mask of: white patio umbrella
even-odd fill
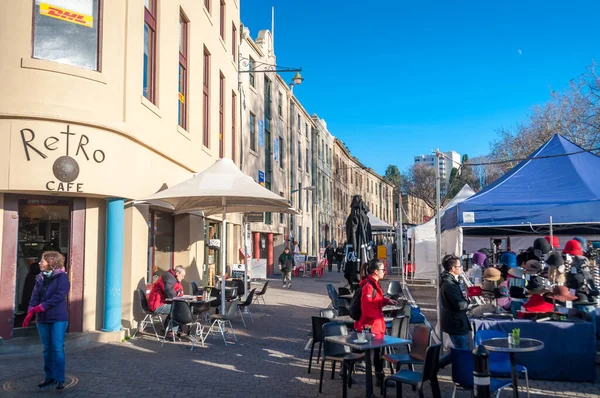
[[[257,183],[250,177],[246,175],[234,164],[232,160],[223,158],[216,161],[211,167],[193,177],[174,186],[143,199],[146,202],[170,206],[177,214],[198,211],[202,211],[205,216],[222,213],[222,250],[226,250],[226,213],[264,212],[297,213],[286,199],[270,191]],[[225,314],[225,252],[223,252],[221,258],[222,294],[222,313]],[[247,256],[245,254],[245,265],[246,271],[244,279],[245,290],[247,290],[247,275],[248,271]],[[245,243],[245,253],[249,252]]]

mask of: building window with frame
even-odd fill
[[[279,116],[283,116],[282,110],[283,104],[283,96],[282,92],[279,92],[278,95],[278,114]]]
[[[298,167],[301,171],[302,169],[302,160],[301,155],[302,157],[301,143],[302,142],[298,141],[298,152],[297,150],[298,158]]]
[[[156,48],[157,2],[159,0],[145,0],[144,17],[144,56],[143,60],[144,64],[143,79],[143,96],[151,102],[155,104],[156,102],[155,94],[156,78]]]
[[[279,155],[278,153],[280,165],[282,167],[284,167],[284,158],[285,154],[284,141],[283,137],[279,137]]]
[[[256,125],[255,127],[256,120],[256,116],[252,113],[251,112],[249,116],[250,144],[250,150],[255,151],[256,151]]]
[[[310,159],[309,150],[307,147],[306,152],[306,169],[307,173],[310,172]]]
[[[236,94],[233,90],[232,93],[232,97],[231,95],[232,103],[232,117],[231,146],[231,154],[233,162],[236,163],[236,116],[237,102],[237,98]]]
[[[249,82],[250,86],[255,87],[255,83],[254,66],[254,61],[252,57],[249,57],[248,65],[249,77]]]
[[[226,9],[225,0],[220,0],[220,34],[221,38],[225,41],[225,23]]]
[[[179,87],[178,98],[178,123],[183,129],[187,129],[187,121],[188,117],[187,104],[188,98],[187,88],[188,84],[187,69],[188,47],[188,20],[182,11],[180,12],[179,27],[179,70],[178,83]]]
[[[202,142],[205,147],[210,148],[210,105],[209,101],[210,95],[210,58],[211,56],[206,47],[204,47],[203,60],[204,71],[203,76],[203,138]]]
[[[225,76],[220,71],[219,88],[219,157],[222,158],[225,156],[225,117],[224,113],[225,103]]]
[[[150,210],[148,218],[148,260],[147,283],[152,283],[165,272],[173,268],[174,263],[173,253],[174,255],[174,216],[170,213],[156,211]]]
[[[235,24],[236,23],[232,23],[232,53],[233,61],[236,62],[237,60],[237,28]]]
[[[33,58],[46,60],[92,70],[100,70],[99,60],[100,56],[100,0],[83,0],[68,3],[68,10],[64,8],[64,0],[34,0],[32,54]],[[154,2],[146,1],[146,5],[152,7]]]
[[[280,224],[284,224],[284,213],[279,213],[279,222]],[[284,196],[284,192],[280,191],[279,194],[283,199]]]
[[[297,129],[300,134],[301,132],[301,117],[299,114],[297,117]]]

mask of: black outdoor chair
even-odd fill
[[[349,308],[350,304],[347,300],[342,298],[338,298],[337,303],[338,316],[345,316],[350,315],[350,313]]]
[[[343,384],[343,397],[347,397],[347,387],[351,387],[352,379],[351,375],[355,363],[364,359],[366,355],[351,352],[351,349],[347,346],[327,341],[325,338],[329,336],[348,335],[348,331],[345,324],[338,322],[330,322],[323,325],[323,355],[321,365],[320,376],[319,393],[322,393],[322,388],[324,372],[324,366],[326,361],[332,361],[332,370],[331,379],[334,379],[336,363],[341,362],[343,366],[341,371]]]
[[[265,302],[264,296],[266,293],[269,282],[268,279],[264,284],[261,290],[255,293],[254,300],[254,302],[261,305],[261,307],[262,309],[264,303],[265,306],[266,304],[266,300]],[[262,301],[263,304],[261,304],[260,301],[261,299]]]
[[[214,314],[209,317],[213,322],[209,330],[213,333],[215,325],[218,327],[218,331],[220,332],[222,336],[226,346],[227,346],[227,341],[225,335],[226,331],[225,328],[228,324],[229,326],[235,341],[237,342],[237,338],[235,334],[233,326],[231,322],[235,317],[238,309],[238,303],[235,301],[230,303],[230,306],[226,314]]]
[[[312,316],[312,339],[310,356],[308,368],[308,373],[310,373],[311,369],[314,350],[316,343],[319,343],[317,359],[318,364],[320,359],[321,354],[323,339],[323,325],[332,321],[328,318],[324,317],[320,317]]]
[[[243,297],[245,294],[246,290],[244,285],[244,281],[241,279],[235,278],[237,279],[233,279],[229,282],[230,281],[226,282],[226,286],[236,287],[237,288],[236,292],[239,297]]]
[[[145,316],[132,336],[133,338],[140,330],[144,331],[147,326],[151,324],[156,337],[160,342],[160,338],[155,327],[156,319],[162,325],[162,318],[159,314],[155,314],[154,312],[149,310],[148,305],[147,299],[145,293],[143,289],[140,288],[136,290],[139,296],[140,300],[140,304]]]
[[[212,288],[210,293],[210,297],[213,298],[214,296],[215,300],[211,301],[210,304],[210,308],[215,308],[215,313],[218,313],[218,309],[221,305],[221,297],[220,290],[215,288]]]
[[[196,304],[192,306],[192,313],[199,319],[201,319],[201,322],[207,323],[208,321],[208,314],[210,310],[210,302],[205,302],[201,304]]]
[[[168,332],[172,331],[173,342],[175,342],[175,327],[178,327],[180,331],[183,326],[189,326],[190,336],[191,334],[192,327],[195,326],[195,332],[194,332],[191,350],[193,350],[196,342],[199,338],[203,346],[206,336],[203,332],[203,326],[193,315],[189,304],[183,300],[173,300],[171,310],[170,317],[162,342],[161,346],[164,345]]]
[[[400,282],[395,280],[391,280],[388,286],[387,293],[387,294],[391,299],[395,300],[399,298],[403,293],[403,291]]]
[[[200,295],[200,289],[195,281],[191,281],[192,293],[195,297],[196,296]]]
[[[399,371],[402,365],[408,365],[410,370],[414,370],[414,365],[419,365],[423,364],[426,351],[430,344],[431,328],[423,325],[417,325],[414,329],[412,335],[412,343],[409,349],[409,353],[399,354],[401,353],[386,354],[382,358],[395,366],[396,371]]]
[[[389,382],[396,382],[396,394],[397,398],[402,398],[402,384],[408,384],[416,388],[420,398],[424,397],[423,387],[425,382],[429,381],[432,389],[432,396],[435,398],[441,398],[441,393],[437,377],[439,357],[441,349],[441,344],[432,345],[427,348],[424,362],[422,372],[417,372],[410,370],[404,369],[395,374],[384,379],[383,397],[387,397],[387,386]]]
[[[327,308],[325,309],[321,309],[320,311],[320,315],[321,317],[325,317],[329,319],[331,319],[337,316],[336,310],[332,308]]]
[[[348,288],[344,287],[339,287],[338,290],[338,294],[339,296],[348,295],[352,294],[352,293]]]
[[[252,322],[253,324],[254,322],[251,311],[250,311],[249,307],[252,303],[256,289],[256,288],[251,290],[246,299],[246,300],[242,303],[237,304],[238,310],[239,312],[245,328],[246,324],[244,318],[244,312],[248,314],[249,315]]]

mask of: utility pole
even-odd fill
[[[439,336],[443,351],[443,333],[441,330],[441,300],[440,291],[441,269],[441,219],[440,215],[441,211],[440,186],[440,178],[439,165],[441,152],[436,148],[435,155],[436,153],[435,168],[436,190],[436,246],[437,262],[436,266],[437,270],[437,278],[436,282],[437,296],[436,305],[437,303],[437,327],[439,327],[440,332]]]

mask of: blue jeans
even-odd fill
[[[65,382],[65,365],[64,342],[68,321],[58,321],[60,322],[37,324],[38,331],[43,345],[45,380],[53,379],[57,382]]]
[[[467,338],[468,334],[464,334],[466,335],[449,335],[450,339],[452,342],[455,348],[460,349],[468,349],[469,347]]]

